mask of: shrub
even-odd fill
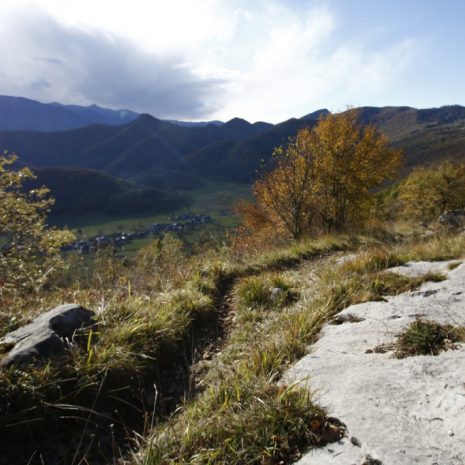
[[[69,231],[50,228],[45,223],[47,214],[54,200],[48,196],[49,191],[45,187],[24,192],[23,185],[26,180],[35,178],[32,173],[27,167],[16,171],[10,168],[17,158],[13,157],[0,157],[0,293],[26,291],[33,289],[39,289],[48,282],[53,275],[63,267],[60,251],[62,246],[72,241],[74,237]]]
[[[463,330],[454,327],[450,325],[442,325],[433,321],[418,319],[413,323],[402,333],[398,337],[397,344],[396,357],[401,358],[416,355],[436,355],[447,348],[446,342],[452,343],[463,340],[464,336]]]

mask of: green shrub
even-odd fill
[[[397,358],[402,358],[415,355],[436,355],[443,350],[447,349],[447,342],[451,343],[463,340],[465,335],[462,328],[455,328],[450,325],[442,325],[433,321],[418,319],[413,323],[402,333],[399,336],[396,344],[397,348],[395,354]]]

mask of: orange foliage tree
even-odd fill
[[[395,177],[402,163],[403,156],[401,151],[390,147],[386,138],[372,125],[363,126],[358,123],[356,110],[349,110],[343,113],[322,117],[315,128],[311,129],[306,128],[299,131],[295,138],[291,138],[287,145],[276,148],[273,154],[272,169],[265,171],[259,180],[253,185],[254,204],[241,202],[237,210],[242,219],[243,227],[254,234],[262,234],[264,230],[286,233],[297,240],[306,234],[320,232],[330,233],[343,231],[351,227],[360,226],[367,219],[373,203],[373,191],[387,179]]]

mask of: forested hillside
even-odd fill
[[[276,125],[261,122],[252,124],[237,117],[223,124],[209,124],[198,126],[181,126],[143,114],[130,123],[117,126],[96,124],[76,129],[54,132],[12,131],[0,131],[0,146],[5,150],[19,155],[21,164],[37,168],[45,178],[44,168],[53,168],[63,178],[63,171],[55,168],[68,168],[65,172],[69,174],[71,169],[78,169],[81,176],[88,170],[97,170],[110,176],[124,179],[140,187],[137,195],[134,185],[130,197],[136,200],[147,186],[165,190],[194,189],[202,185],[205,180],[226,182],[251,183],[256,179],[257,173],[270,159],[274,148],[285,143],[302,128],[314,126],[321,115],[327,114],[327,110],[320,110],[298,119],[294,118]],[[465,139],[465,108],[457,105],[435,109],[418,110],[410,107],[364,107],[356,109],[360,122],[373,124],[387,136],[393,146],[404,150],[406,160],[404,173],[419,164],[438,163],[446,159],[458,161],[465,159],[463,147]],[[60,207],[57,211],[74,211],[67,201],[65,192],[60,189],[66,185],[57,180],[49,183]],[[179,198],[178,194],[164,194],[157,197],[152,190],[148,197],[155,200],[153,207],[157,209],[156,205],[171,205],[163,197]],[[146,207],[147,203],[141,201],[135,209],[140,210]],[[107,210],[120,210],[115,206],[108,206]],[[97,185],[89,183],[89,187]]]

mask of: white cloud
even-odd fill
[[[375,49],[364,39],[352,38],[341,43],[337,37],[339,19],[335,11],[325,6],[300,5],[282,0],[227,0],[3,0],[0,4],[0,41],[9,45],[0,52],[3,68],[0,72],[0,93],[12,93],[39,99],[83,103],[94,102],[111,106],[126,106],[151,112],[158,116],[190,118],[227,118],[239,116],[254,120],[277,121],[304,114],[319,108],[342,109],[347,104],[377,103],[397,85],[402,74],[414,59],[418,44],[414,39],[402,38]]]
[[[183,65],[184,57],[175,54],[159,55],[147,52],[126,38],[98,30],[77,28],[61,23],[38,9],[32,9],[16,14],[0,27],[0,41],[9,47],[2,47],[0,57],[3,67],[0,76],[0,93],[23,96],[40,100],[83,104],[96,103],[112,107],[124,107],[140,111],[148,111],[157,116],[176,118],[184,117],[201,118],[216,110],[221,101],[222,80],[198,77],[188,66]]]
[[[253,53],[254,58],[251,66],[243,70],[230,84],[226,106],[220,110],[220,114],[230,116],[241,114],[252,120],[278,121],[294,116],[300,116],[316,109],[325,107],[334,110],[341,110],[348,104],[358,103],[365,104],[380,97],[398,84],[398,77],[415,56],[417,44],[414,40],[402,40],[379,50],[370,50],[368,44],[354,42],[335,43],[333,36],[338,27],[335,15],[327,8],[308,9],[304,13],[274,6],[264,10],[258,22],[274,25],[268,28],[257,28],[262,31],[261,39],[251,43],[249,53]]]

